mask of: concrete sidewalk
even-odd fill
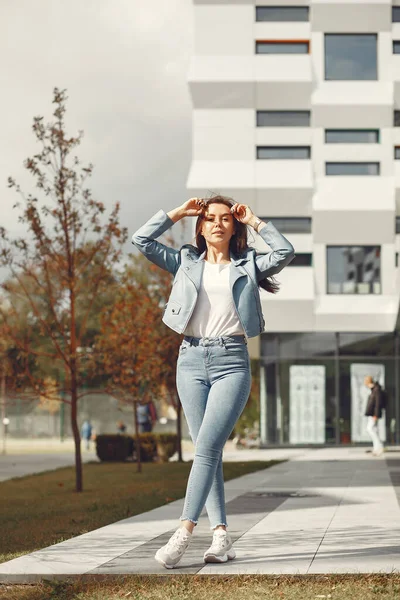
[[[5,480],[34,474],[74,465],[75,461],[74,446],[73,441],[69,439],[62,443],[58,440],[13,440],[8,446],[8,453],[0,456],[0,482]],[[225,448],[224,461],[245,461],[279,459],[287,459],[298,454],[299,450],[293,448],[265,450],[251,449],[236,449],[232,442],[228,441]],[[82,442],[81,450],[83,463],[99,460],[96,454],[95,446],[92,442],[88,451]],[[182,440],[183,457],[185,461],[193,460],[193,443],[188,440]]]
[[[75,457],[73,452],[66,452],[64,453],[58,453],[53,455],[40,453],[0,456],[0,482],[10,479],[39,473],[64,467],[73,466],[75,463]],[[94,451],[82,450],[82,462],[99,461]]]
[[[0,564],[0,582],[32,582],[42,578],[58,578],[76,574],[195,574],[302,574],[333,573],[391,573],[400,571],[400,452],[386,452],[384,457],[374,458],[362,448],[296,450],[289,462],[226,483],[226,494],[230,532],[235,541],[237,559],[221,565],[205,565],[202,560],[203,551],[209,546],[211,538],[207,517],[202,515],[191,545],[177,569],[165,570],[156,563],[153,557],[156,550],[165,543],[176,528],[182,507],[182,500],[116,523],[34,553]],[[260,451],[271,457],[271,450]]]

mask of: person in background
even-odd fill
[[[125,433],[127,428],[123,421],[119,421],[117,424],[117,428],[118,432],[122,434]]]
[[[137,414],[139,429],[139,433],[144,433],[151,432],[157,420],[157,416],[154,404],[151,400],[145,404],[137,404]]]
[[[86,449],[89,450],[90,448],[90,441],[92,437],[93,429],[92,425],[88,419],[86,419],[83,423],[81,429],[81,436],[86,442]]]
[[[378,420],[382,417],[383,399],[382,389],[379,383],[373,380],[372,376],[369,375],[364,378],[364,383],[370,390],[370,394],[367,403],[365,414],[368,418],[367,426],[367,430],[372,440],[373,446],[372,454],[375,456],[381,456],[383,452],[383,445],[379,437]]]

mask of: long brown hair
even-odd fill
[[[220,195],[215,195],[205,200],[205,207],[202,214],[197,219],[195,231],[195,235],[196,245],[200,253],[203,253],[207,248],[205,239],[201,233],[202,224],[207,211],[207,207],[211,204],[223,204],[230,208],[236,203],[232,198]],[[249,247],[247,240],[247,226],[234,218],[235,232],[231,237],[229,247],[233,254],[239,257],[244,254]],[[279,289],[279,284],[274,277],[266,277],[257,283],[260,287],[271,293],[276,293]]]

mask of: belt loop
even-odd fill
[[[220,345],[224,347],[226,349],[225,337],[224,339],[224,337],[220,337]]]
[[[193,337],[191,336],[189,341],[190,345],[190,347],[192,347]]]

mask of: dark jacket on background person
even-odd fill
[[[383,398],[382,389],[379,383],[375,382],[368,399],[367,405],[365,413],[365,416],[375,416],[379,418],[382,418]]]

